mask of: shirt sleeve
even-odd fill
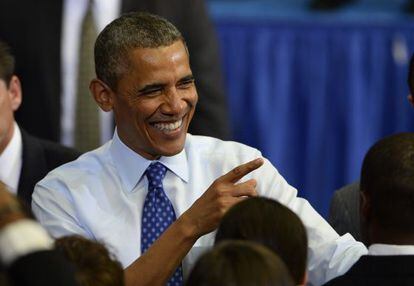
[[[45,230],[35,221],[27,219],[23,219],[10,224],[3,228],[0,232],[0,259],[4,265],[9,266],[18,258],[36,251],[53,249],[53,241]]]
[[[335,277],[341,275],[347,271],[362,255],[367,254],[367,249],[361,242],[357,242],[350,234],[339,236],[323,217],[319,215],[315,209],[310,205],[308,201],[297,196],[298,192],[294,187],[290,186],[271,163],[265,159],[264,166],[258,170],[257,177],[258,184],[257,189],[261,195],[274,199],[284,204],[296,213],[302,220],[306,228],[308,237],[308,276],[310,284],[315,285],[321,285]]]
[[[61,181],[54,179],[47,184],[38,183],[35,187],[32,197],[32,210],[36,218],[40,223],[48,232],[53,238],[57,238],[68,235],[79,235],[93,240],[92,234],[85,230],[78,218],[76,207],[71,201],[71,196],[68,187]]]

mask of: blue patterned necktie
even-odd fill
[[[148,179],[148,192],[144,204],[142,216],[141,237],[141,253],[144,253],[154,242],[168,227],[172,222],[176,220],[176,217],[173,206],[164,191],[162,181],[165,176],[167,169],[165,166],[158,162],[154,162],[146,169],[146,175]],[[168,286],[179,286],[183,285],[183,277],[182,268],[180,265],[167,283]]]

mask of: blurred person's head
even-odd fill
[[[11,190],[10,186],[7,186],[4,182],[0,180],[0,205],[5,201],[9,202],[13,205],[13,209],[20,212],[22,216],[26,218],[35,219],[29,206],[20,198],[14,195]],[[0,215],[1,217],[1,213],[0,211]]]
[[[408,77],[407,81],[408,83],[409,91],[408,100],[413,107],[414,107],[414,53],[411,57],[409,64]]]
[[[98,36],[95,46],[95,65],[97,77],[91,83],[90,88],[99,106],[105,111],[113,111],[119,137],[128,147],[145,158],[153,160],[163,156],[170,156],[178,154],[183,149],[189,124],[193,116],[198,98],[190,65],[188,51],[182,36],[176,27],[166,20],[158,16],[145,13],[128,13],[110,23]]]
[[[58,250],[62,251],[64,255],[69,261],[73,263],[76,269],[75,275],[77,280],[81,286],[120,286],[124,285],[124,274],[123,269],[120,263],[108,250],[103,244],[90,240],[80,236],[75,235],[60,238],[55,241],[55,245]]]
[[[380,140],[371,147],[367,153],[364,159],[361,172],[360,189],[360,194],[361,232],[365,240],[370,244],[376,243],[395,244],[414,244],[414,137],[414,133],[400,133]]]
[[[8,186],[4,182],[0,180],[0,208],[5,208],[9,211],[0,212],[0,228],[7,224],[4,222],[10,223],[17,220],[24,218],[31,218],[27,210],[20,200],[13,194],[11,192]]]
[[[297,285],[306,283],[307,245],[307,238],[306,231],[302,222],[295,213],[285,206],[274,200],[261,197],[257,197],[247,199],[233,206],[223,217],[217,231],[216,238],[216,243],[226,240],[247,240],[259,243],[267,247],[280,256],[285,263]]]
[[[284,263],[275,253],[263,246],[254,242],[244,241],[225,241],[217,245],[212,249],[202,255],[196,263],[189,276],[186,286],[249,286],[253,285],[258,286],[284,286],[295,285]]]
[[[14,74],[15,61],[9,47],[5,43],[0,41],[0,154],[2,153],[12,138],[14,130],[14,113],[20,106],[22,98],[22,93],[19,79]]]

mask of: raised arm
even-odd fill
[[[165,285],[166,282],[190,250],[199,237],[214,230],[218,225],[225,212],[233,205],[245,198],[257,195],[255,188],[256,184],[256,180],[251,180],[241,183],[236,183],[243,177],[259,167],[263,164],[263,159],[259,158],[239,166],[215,180],[205,193],[164,232],[145,253],[129,266],[125,269],[126,282],[126,286],[149,285],[155,286],[160,285]]]

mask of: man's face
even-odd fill
[[[13,133],[14,119],[14,111],[19,107],[21,100],[21,96],[20,83],[17,77],[13,76],[8,87],[4,80],[0,79],[0,154],[2,153],[10,141],[12,137]]]
[[[169,46],[156,48],[138,48],[130,52],[129,57],[130,66],[118,82],[117,88],[113,96],[113,108],[119,136],[124,143],[140,155],[148,159],[155,159],[161,156],[171,156],[180,152],[184,147],[187,130],[194,113],[198,97],[189,63],[187,51],[182,41],[178,41]]]

